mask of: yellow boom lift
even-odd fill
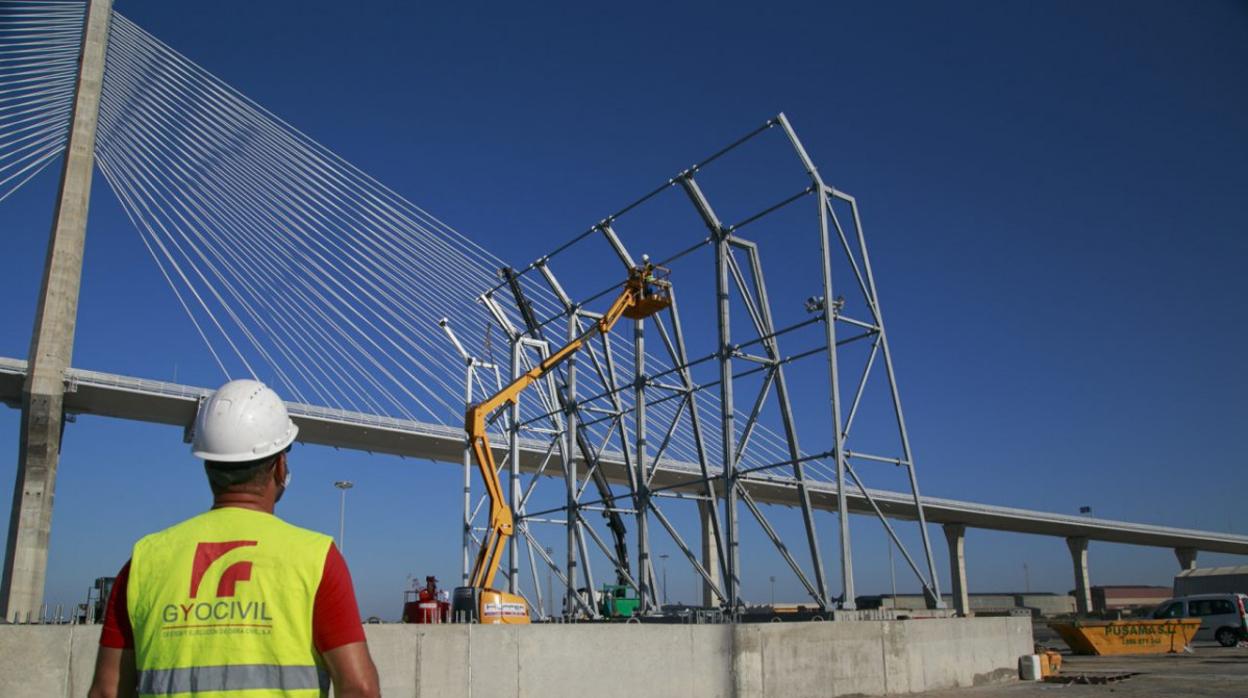
[[[492,588],[507,541],[513,534],[513,517],[498,476],[498,469],[486,430],[487,419],[496,409],[515,402],[524,390],[547,375],[596,336],[608,334],[620,317],[643,319],[671,306],[670,284],[666,278],[668,270],[647,262],[631,269],[623,290],[603,316],[582,333],[488,399],[472,406],[466,412],[465,427],[475,460],[482,475],[490,505],[489,527],[473,568],[469,586],[456,588],[451,607],[457,619],[467,615],[484,624],[526,624],[530,622],[529,610],[523,597]]]

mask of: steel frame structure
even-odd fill
[[[824,182],[787,118],[781,114],[521,270],[502,270],[503,280],[478,298],[508,343],[512,378],[538,361],[564,340],[575,336],[600,316],[585,307],[616,289],[618,285],[579,300],[570,297],[554,272],[552,260],[573,246],[593,238],[604,240],[626,270],[637,263],[615,228],[621,217],[675,186],[681,189],[709,234],[659,263],[663,266],[706,247],[714,257],[716,349],[694,358],[689,353],[676,295],[688,279],[676,281],[671,306],[658,316],[632,322],[631,343],[623,338],[627,328],[596,339],[538,387],[536,404],[499,409],[493,423],[508,445],[499,467],[507,470],[516,534],[510,541],[505,574],[510,592],[524,595],[540,616],[551,617],[538,575],[538,559],[565,587],[563,618],[597,617],[596,605],[577,590],[595,588],[590,545],[606,559],[618,581],[637,591],[642,614],[660,608],[651,553],[651,523],[658,523],[704,583],[704,605],[718,605],[733,619],[742,607],[739,508],[743,503],[821,612],[855,608],[853,561],[846,488],[858,487],[921,585],[931,609],[943,606],[892,360],[856,199]],[[822,296],[806,299],[807,320],[781,327],[775,326],[758,244],[741,236],[741,229],[811,196],[816,199]],[[708,165],[771,129],[781,129],[810,182],[804,189],[729,226],[722,221],[697,179]],[[872,497],[854,464],[885,463],[905,468],[914,501],[926,570],[922,570]],[[795,361],[825,356],[830,445],[812,453],[801,448],[786,371]],[[868,379],[882,362],[901,453],[889,456],[850,449],[849,442]],[[808,487],[809,465],[832,462],[837,486],[841,595],[831,597]],[[786,470],[796,482],[808,557],[804,563],[786,543],[750,493],[750,482]],[[769,403],[778,408],[784,458],[748,465],[743,459],[760,427],[760,415]],[[493,373],[495,387],[502,383],[497,363],[475,358],[463,347],[445,319],[440,323],[466,364],[466,405],[491,395],[481,374]],[[659,503],[668,498],[697,501],[702,529],[702,555],[695,553]],[[676,437],[684,440],[699,473],[687,479],[656,485],[655,474]],[[463,561],[465,580],[483,500],[471,501],[471,457],[465,448]],[[849,287],[860,294],[868,316],[858,319],[845,312],[845,300],[834,293],[833,257],[848,261]],[[540,466],[525,485],[516,466],[521,436],[549,444]],[[563,504],[536,510],[529,504],[536,487],[546,475],[563,479]],[[567,553],[561,565],[533,535],[539,523],[563,526]],[[868,343],[866,363],[854,375],[853,399],[843,401],[847,345]],[[782,353],[780,343],[808,328],[821,328],[816,345],[792,354]],[[614,443],[613,456],[624,463],[624,492],[608,484],[601,458]],[[735,390],[747,376],[762,382],[746,413],[738,410]],[[716,363],[718,380],[699,383],[693,375],[694,366]],[[533,585],[526,591],[520,584],[521,548],[525,551]],[[596,530],[587,513],[603,513],[613,544]],[[630,555],[623,520],[633,517],[635,551]],[[551,299],[543,318],[538,297]],[[632,354],[632,367],[622,366],[621,354]],[[746,321],[734,323],[735,311],[745,310]],[[719,423],[707,422],[706,411],[714,411]],[[647,339],[660,348],[647,354]],[[549,471],[557,455],[560,471]],[[596,499],[586,493],[595,484]]]

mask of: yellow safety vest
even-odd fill
[[[133,625],[139,693],[144,696],[186,695],[249,698],[276,696],[299,698],[327,695],[329,680],[312,640],[312,610],[332,538],[285,523],[271,514],[231,507],[206,512],[141,540],[134,546],[127,587],[128,612]]]

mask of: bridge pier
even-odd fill
[[[701,529],[701,564],[709,575],[717,584],[721,582],[719,573],[720,565],[712,518],[716,516],[715,503],[708,501],[699,501],[698,506]],[[701,606],[709,608],[713,608],[719,605],[719,600],[710,584],[703,579],[702,584]]]
[[[1174,552],[1182,570],[1196,569],[1197,549],[1190,547],[1175,547]]]
[[[75,96],[56,207],[30,347],[27,374],[22,391],[22,412],[18,464],[0,594],[0,617],[22,620],[38,616],[43,600],[55,485],[63,428],[64,373],[71,363],[94,157],[94,143],[112,0],[90,0],[86,13]]]
[[[1081,536],[1065,538],[1071,554],[1074,568],[1076,609],[1079,614],[1085,615],[1091,611],[1091,603],[1088,561],[1088,548],[1089,538]]]
[[[965,538],[966,526],[962,524],[949,523],[942,526],[948,543],[950,560],[951,590],[954,608],[959,616],[966,617],[970,615],[969,594],[967,579],[965,559]]]

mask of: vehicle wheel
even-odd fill
[[[1217,630],[1215,634],[1216,641],[1223,647],[1233,647],[1239,642],[1238,634],[1232,628],[1224,627]]]

